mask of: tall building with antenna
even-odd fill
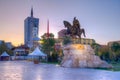
[[[29,48],[33,47],[33,42],[35,38],[38,38],[39,26],[39,18],[35,18],[33,15],[33,8],[31,8],[31,12],[30,17],[27,17],[24,21],[24,44],[29,47],[31,47]]]

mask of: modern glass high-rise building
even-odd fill
[[[31,13],[30,17],[27,17],[24,21],[24,44],[29,47],[33,47],[33,42],[35,37],[36,38],[37,37],[38,39],[39,25],[39,18],[34,18],[33,15],[33,8],[31,8]]]

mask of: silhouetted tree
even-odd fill
[[[99,55],[101,59],[108,61],[110,61],[110,56],[109,58],[110,53],[109,55],[109,50],[108,46],[104,46],[100,48],[98,52],[99,52],[98,56]]]
[[[49,38],[46,33],[43,35],[42,34],[42,39],[43,43],[41,44],[42,46],[41,47],[43,52],[47,54],[48,56],[48,61],[53,61],[52,58],[53,60],[54,56],[53,57],[51,56],[55,54],[53,54],[54,50],[54,47],[55,43],[54,34],[50,33],[49,36]]]
[[[71,43],[72,41],[70,37],[69,36],[65,36],[63,39],[63,45],[66,45]]]
[[[99,56],[98,53],[98,52],[101,47],[98,43],[94,43],[90,46],[94,49],[95,53],[95,54]]]
[[[113,60],[117,61],[120,57],[120,44],[117,42],[113,42],[111,46],[112,55],[110,56],[113,56]]]
[[[11,49],[10,49],[6,46],[5,42],[2,42],[0,45],[0,56],[5,50],[9,55],[13,55],[11,54],[13,53]]]

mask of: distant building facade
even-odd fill
[[[67,29],[63,29],[59,31],[58,34],[58,38],[62,38],[66,36],[64,35],[67,34]]]
[[[81,43],[80,42],[79,38],[75,39],[72,39],[72,43],[75,44],[80,44],[78,43],[83,44],[87,44],[90,45],[95,43],[97,42],[93,39],[85,38],[81,38]],[[62,46],[62,43],[60,42],[63,42],[63,38],[57,38],[59,39],[55,39],[57,43],[61,43]]]
[[[114,42],[116,42],[120,44],[120,40],[118,41],[114,41],[108,42],[107,46],[108,45],[110,48]]]
[[[5,42],[4,40],[0,40],[0,45],[4,43],[8,49],[12,49],[13,47],[12,43],[10,42]]]
[[[31,10],[31,16],[26,18],[24,21],[24,44],[29,47],[33,47],[33,42],[36,37],[38,38],[39,26],[39,18],[34,18],[33,15],[33,7]]]
[[[81,44],[87,44],[92,45],[90,44],[96,43],[94,39],[85,38],[81,38]],[[79,40],[76,40],[73,42],[78,43],[79,43]]]
[[[5,43],[8,48],[11,49],[13,48],[13,46],[11,42],[7,42]]]
[[[58,32],[58,39],[55,39],[59,42],[61,42],[66,35],[64,34],[67,34],[67,30],[66,29],[62,29],[62,30]],[[94,39],[85,38],[81,38],[81,44],[90,44],[90,45],[94,43],[96,43]],[[76,44],[74,43],[80,43],[80,42],[79,38],[75,39],[72,39],[72,43]]]
[[[26,59],[26,57],[29,53],[29,47],[24,46],[26,45],[21,45],[17,47],[15,47],[13,48],[14,58],[15,59]]]
[[[0,40],[0,45],[5,41],[1,40]]]

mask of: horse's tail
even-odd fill
[[[81,30],[83,34],[85,38],[86,37],[85,32],[84,28],[83,30],[82,28]]]

